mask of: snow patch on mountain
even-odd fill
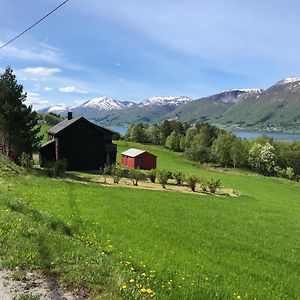
[[[98,97],[87,101],[78,107],[81,108],[91,108],[99,110],[103,110],[105,111],[117,109],[117,110],[125,108],[130,106],[134,103],[126,101],[124,101],[124,102],[112,99],[113,98],[103,97]]]
[[[160,97],[152,97],[145,100],[138,104],[139,107],[149,106],[158,105],[162,106],[167,105],[177,106],[181,104],[184,104],[188,102],[192,101],[192,99],[188,97],[184,96],[162,96]]]
[[[300,81],[300,77],[288,77],[278,82],[276,85],[282,85],[291,83],[298,82]]]

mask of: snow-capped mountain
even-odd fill
[[[121,101],[115,100],[111,98],[105,97],[98,97],[87,101],[76,108],[80,108],[82,109],[87,108],[100,110],[109,111],[107,110],[121,109],[132,106],[133,104],[132,102],[126,101]]]
[[[288,77],[284,79],[276,83],[278,84],[275,85],[281,85],[293,83],[298,82],[296,83],[300,82],[300,77]]]
[[[181,104],[184,104],[192,100],[191,98],[184,96],[164,96],[160,97],[152,97],[145,100],[139,103],[138,106],[141,107],[157,105],[162,106],[177,106]]]
[[[63,116],[66,115],[69,109],[69,107],[65,105],[59,104],[55,104],[57,105],[51,105],[47,107],[40,110],[39,111],[39,112],[48,113],[52,113]]]
[[[234,103],[241,102],[252,96],[260,96],[258,95],[264,91],[261,89],[252,88],[254,89],[237,89],[227,90],[215,95],[205,98],[203,99],[210,99],[214,101],[219,101],[223,103]]]

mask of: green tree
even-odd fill
[[[23,92],[23,86],[18,84],[12,69],[8,66],[4,73],[0,77],[0,143],[1,151],[6,155],[16,160],[22,153],[31,154],[38,149],[42,137],[37,136],[41,128],[37,126],[38,118],[37,113],[33,111],[31,106],[27,107],[24,102],[26,101],[27,94]]]
[[[146,133],[148,141],[151,143],[156,144],[160,144],[160,130],[158,125],[156,124],[152,124],[146,129]]]
[[[147,141],[147,137],[144,125],[142,124],[134,124],[131,128],[130,136],[130,140],[132,141],[139,142],[145,142]]]
[[[227,166],[231,164],[232,164],[232,160],[231,153],[232,145],[234,138],[235,137],[231,134],[227,133],[225,133],[218,135],[218,136],[214,141],[211,148],[211,154],[213,158],[216,162],[222,166]]]
[[[170,149],[174,151],[180,151],[180,142],[181,136],[178,132],[174,131],[173,130],[169,136],[168,136],[166,140],[165,147]]]
[[[244,166],[247,164],[248,150],[248,142],[246,141],[244,141],[239,138],[235,138],[231,145],[231,154],[232,162],[234,167],[238,166],[239,167]]]
[[[194,138],[189,148],[186,148],[185,152],[186,156],[190,159],[201,163],[208,162],[209,162],[210,158],[210,148],[207,142],[206,137],[204,133],[198,133]]]

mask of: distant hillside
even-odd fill
[[[300,77],[298,80],[289,78],[279,82],[270,88],[264,91],[259,95],[250,97],[246,100],[231,107],[224,113],[220,119],[220,123],[229,126],[246,128],[271,129],[296,129],[300,130]]]
[[[170,113],[164,117],[166,118],[173,119],[178,119],[184,122],[189,122],[193,123],[200,122],[219,123],[219,120],[226,111],[233,106],[248,99],[250,97],[254,95],[258,95],[263,91],[258,89],[237,89],[235,90],[227,91],[211,96],[199,99],[188,103],[184,105],[180,106]]]

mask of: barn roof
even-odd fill
[[[45,147],[55,142],[55,140],[53,139],[51,140],[50,140],[42,144],[41,147]]]
[[[104,134],[114,134],[114,132],[105,128],[99,126],[89,121],[83,117],[76,117],[78,118],[73,118],[69,120],[67,119],[64,120],[54,126],[48,130],[48,133],[55,135],[60,133],[65,129],[70,126],[76,123],[80,120],[84,120],[86,123],[100,132]]]
[[[147,152],[148,151],[132,148],[129,149],[121,153],[123,155],[131,157],[135,157],[138,156],[143,153]],[[154,156],[156,156],[150,153],[148,153]]]

